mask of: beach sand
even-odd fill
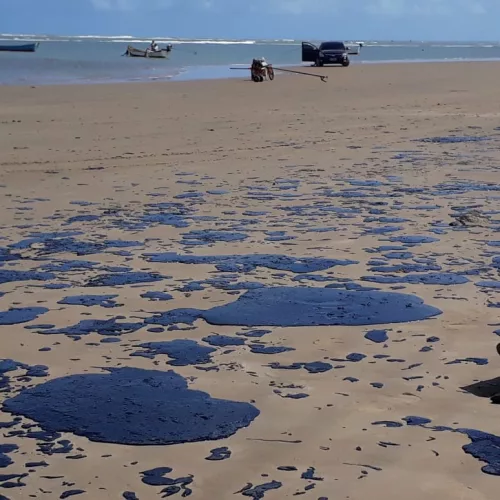
[[[500,407],[489,402],[500,382],[476,390],[471,385],[500,376],[495,330],[499,329],[499,269],[500,239],[500,112],[498,108],[500,63],[382,65],[310,69],[329,76],[328,84],[311,77],[277,75],[275,81],[255,84],[247,77],[223,81],[48,87],[3,87],[0,96],[0,284],[1,358],[16,360],[19,365],[0,364],[0,403],[15,397],[21,390],[69,375],[104,374],[103,368],[124,367],[177,372],[190,386],[215,398],[249,403],[260,412],[252,422],[227,438],[171,445],[139,446],[93,441],[66,431],[54,440],[69,440],[74,448],[57,453],[36,434],[37,424],[24,416],[16,422],[8,411],[0,412],[0,449],[10,443],[0,478],[15,487],[0,490],[8,498],[63,499],[68,491],[90,499],[135,498],[157,498],[165,486],[146,485],[140,472],[162,467],[172,467],[169,478],[193,477],[174,486],[198,499],[246,498],[240,491],[249,483],[274,487],[268,491],[246,490],[246,497],[372,500],[491,500],[497,497],[500,466],[498,446],[486,435],[477,443],[476,454],[497,450],[490,466],[461,449],[472,442],[467,433],[452,430],[468,428],[500,436]],[[203,310],[235,302],[248,288],[259,287],[338,287],[330,291],[364,287],[412,295],[443,312],[418,321],[385,324],[306,326],[318,312],[305,296],[290,306],[251,290],[249,323],[272,332],[258,338],[250,338],[240,310],[221,326],[187,314],[194,324],[141,324],[158,313],[183,308]],[[108,439],[115,427],[133,429],[122,440],[140,439],[146,427],[167,434],[171,424],[149,401],[144,407],[131,396],[113,407],[114,393],[136,394],[120,385],[93,408],[92,396],[80,394],[78,384],[58,397],[57,384],[42,397],[25,396],[22,415],[41,415],[53,406],[49,428],[68,417],[85,434],[86,419],[100,422]],[[167,354],[145,357],[139,343],[191,339],[206,347],[205,337],[214,334],[245,340],[244,344],[216,348],[207,357],[178,365]],[[61,330],[85,320],[118,318],[138,327],[109,341],[93,329],[80,335],[50,333],[49,325]],[[451,228],[452,215],[472,206],[491,217],[482,227]],[[187,402],[170,404],[195,440],[204,418]],[[188,256],[248,256],[201,263],[154,262],[147,255],[167,252]],[[60,304],[62,298],[86,295],[115,295],[113,307]],[[310,261],[312,271],[300,273],[283,259],[255,258],[255,253],[347,261]],[[346,307],[362,298],[359,308],[376,317],[378,292],[351,292]],[[271,366],[319,361],[332,368],[320,373]],[[325,318],[342,323],[342,312],[328,295]],[[209,462],[210,449],[229,447],[230,459]],[[477,137],[467,142],[420,142],[420,138]],[[386,330],[387,340],[377,343],[364,338],[367,331]],[[9,308],[48,308],[20,319]],[[278,326],[300,309],[300,326]],[[262,347],[283,346],[294,349],[273,353],[251,352]],[[150,291],[171,294],[170,301],[140,296]],[[407,313],[399,305],[389,308],[385,320]],[[159,281],[131,283],[134,271]],[[34,364],[48,366],[34,375],[28,376]],[[411,415],[432,420],[424,426],[419,419],[402,420]],[[152,399],[165,397],[160,385]],[[266,326],[270,316],[277,318],[275,326]],[[117,278],[129,283],[112,286]],[[37,271],[35,275],[9,271]]]

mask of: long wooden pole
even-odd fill
[[[318,75],[316,74],[299,71],[275,67],[273,66],[274,70],[298,74],[320,78],[322,82],[327,82],[328,78],[328,76],[324,75]],[[251,70],[251,68],[239,67],[232,67],[229,69],[234,70]]]
[[[303,75],[316,77],[321,79],[322,82],[326,82],[328,80],[328,76],[324,75],[318,75],[316,74],[287,69],[281,68],[276,67],[275,70],[292,73],[297,74],[301,74]]]

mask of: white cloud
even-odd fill
[[[280,12],[299,15],[310,11],[331,13],[333,9],[339,5],[339,0],[254,0],[253,2],[238,0],[90,0],[90,2],[97,10],[116,10],[129,11],[143,9],[149,10],[156,9],[167,9],[176,5],[186,6],[191,8],[212,9],[222,10],[226,7],[240,7],[241,10],[247,10],[257,12]]]
[[[264,8],[269,7],[276,12],[282,12],[296,15],[300,15],[306,13],[323,13],[324,15],[328,15],[334,12],[338,12],[340,4],[339,0],[268,0],[263,3]]]
[[[174,5],[176,0],[90,0],[92,5],[99,10],[109,10],[132,11],[142,8],[153,9],[162,8],[166,9]]]
[[[415,16],[445,16],[460,12],[467,14],[485,14],[489,10],[483,5],[490,3],[493,9],[493,0],[393,0],[369,0],[362,2],[364,11],[370,14],[396,17],[417,15]]]
[[[478,1],[471,1],[467,3],[467,7],[468,11],[474,14],[486,14],[487,10],[484,6],[482,2]]]
[[[345,11],[352,15],[359,13],[369,14],[378,16],[397,17],[416,15],[417,16],[443,16],[460,12],[468,14],[486,14],[498,9],[497,0],[336,0],[88,0],[97,10],[119,10],[123,11],[168,9],[175,6],[181,6],[189,10],[215,10],[222,12],[229,10],[252,13],[280,13],[297,16],[304,14],[323,14],[327,16],[333,13]]]

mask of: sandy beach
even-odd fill
[[[0,498],[147,499],[189,496],[196,499],[283,498],[373,500],[491,500],[497,497],[500,466],[500,407],[489,400],[500,391],[500,359],[495,349],[500,335],[500,92],[500,63],[466,63],[361,65],[344,68],[310,68],[313,73],[329,75],[327,84],[311,77],[278,74],[274,82],[252,83],[246,74],[235,80],[80,86],[3,87],[0,96]],[[459,217],[473,209],[482,214],[477,225]]]

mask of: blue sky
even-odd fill
[[[281,38],[411,40],[499,40],[500,0],[203,0],[0,0],[0,33],[41,33],[71,35],[84,34],[153,36],[240,38]]]

